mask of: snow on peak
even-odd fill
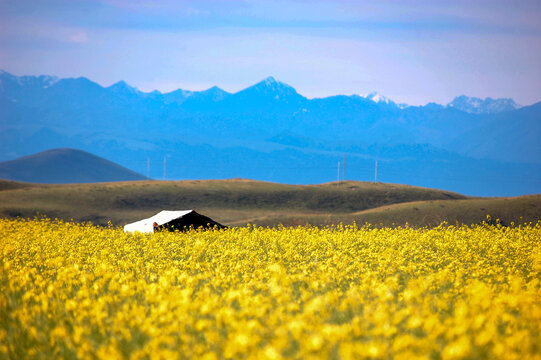
[[[377,103],[394,104],[394,102],[388,98],[374,91],[375,92],[372,92],[367,95],[361,95],[361,97],[363,97],[369,100],[373,101]]]
[[[488,114],[514,110],[520,108],[521,106],[515,103],[513,99],[507,98],[493,99],[489,97],[484,99],[462,95],[457,97],[451,102],[447,106],[466,112],[474,114]]]
[[[44,75],[34,76],[32,75],[16,76],[4,70],[0,70],[0,76],[6,79],[6,80],[16,82],[20,86],[32,86],[44,88],[47,88],[59,81],[59,78],[54,76]]]
[[[39,79],[43,84],[43,88],[47,88],[59,81],[59,78],[55,76],[43,75],[42,75],[38,77],[38,81]]]

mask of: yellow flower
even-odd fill
[[[55,358],[243,358],[255,359],[308,358],[334,358],[456,359],[467,358],[522,359],[538,357],[541,328],[541,223],[504,227],[485,224],[478,226],[451,226],[444,224],[432,229],[355,227],[239,228],[217,231],[179,233],[125,234],[121,229],[47,220],[0,220],[0,358],[34,357]]]

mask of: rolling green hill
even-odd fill
[[[363,224],[367,222],[378,225],[401,225],[407,222],[414,226],[437,225],[443,221],[467,223],[476,223],[486,219],[487,213],[506,222],[535,221],[541,218],[541,195],[512,198],[470,198],[451,192],[403,185],[349,181],[316,185],[289,185],[236,179],[232,180],[177,181],[145,181],[81,184],[68,184],[50,185],[0,181],[0,217],[33,217],[38,213],[53,218],[78,221],[90,221],[101,226],[110,222],[118,226],[149,216],[163,209],[194,209],[221,223],[232,226],[241,226],[249,223],[263,226],[311,224],[315,225],[346,224],[352,223]]]
[[[486,215],[490,215],[490,221],[494,223],[498,220],[502,225],[519,224],[541,221],[541,195],[530,195],[528,196],[497,198],[477,198],[450,200],[439,200],[417,201],[384,206],[349,214],[311,215],[289,219],[285,216],[269,216],[263,219],[259,219],[258,224],[265,226],[271,226],[277,223],[291,224],[302,223],[307,223],[319,225],[330,225],[339,223],[350,224],[355,223],[360,226],[368,223],[375,226],[403,226],[407,224],[414,227],[437,226],[444,221],[452,225],[459,224],[478,224],[489,220]]]

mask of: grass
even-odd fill
[[[339,222],[346,224],[356,223],[362,225],[367,223],[377,226],[392,226],[409,224],[414,227],[437,226],[445,221],[451,224],[478,224],[488,220],[487,214],[492,222],[497,221],[503,225],[530,223],[534,223],[541,219],[541,195],[531,195],[518,197],[502,198],[479,198],[448,200],[437,200],[419,201],[397,204],[370,209],[350,214],[319,216],[311,216],[306,219],[310,224],[326,225],[335,224]],[[268,218],[268,225],[275,223],[277,219]]]
[[[263,226],[312,224],[321,225],[356,222],[388,225],[409,223],[414,226],[437,225],[442,221],[468,223],[476,223],[486,219],[487,214],[498,217],[507,222],[535,221],[541,218],[541,195],[513,198],[470,198],[453,192],[402,185],[347,181],[339,184],[331,183],[315,185],[289,185],[246,180],[156,181],[145,181],[55,185],[31,184],[0,180],[0,216],[9,218],[20,217],[34,217],[37,213],[66,220],[89,221],[99,225],[106,225],[109,221],[118,226],[150,216],[163,209],[194,209],[225,225],[240,226],[249,223]]]

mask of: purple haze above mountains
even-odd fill
[[[368,0],[227,0],[161,0],[157,1],[109,0],[74,1],[58,0],[2,0],[0,4],[0,68],[15,74],[56,74],[64,78],[83,75],[107,86],[121,79],[145,91],[159,89],[165,92],[179,88],[202,90],[218,84],[229,92],[237,92],[270,73],[292,85],[308,98],[323,97],[338,93],[355,93],[376,90],[398,102],[419,105],[430,102],[449,103],[457,93],[496,98],[512,96],[519,104],[532,105],[541,93],[541,2],[525,0],[457,0],[453,1],[389,0],[372,1]]]

